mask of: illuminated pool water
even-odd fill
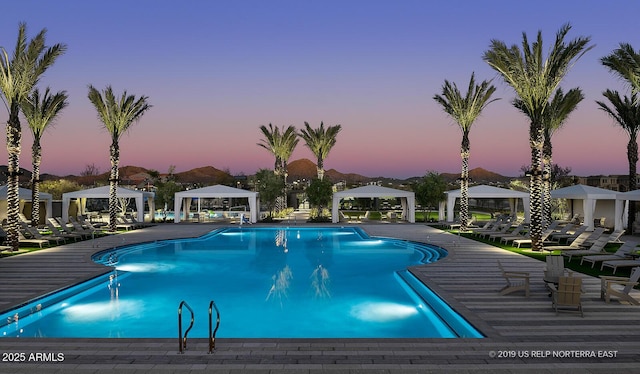
[[[127,247],[99,253],[93,260],[114,267],[112,274],[35,301],[19,309],[10,311],[0,316],[4,324],[0,330],[1,336],[44,337],[87,337],[168,338],[177,336],[177,309],[181,301],[186,301],[195,312],[195,323],[189,337],[206,337],[208,332],[208,305],[213,299],[222,314],[218,337],[255,338],[342,338],[483,337],[446,304],[405,270],[409,266],[436,261],[447,254],[443,249],[414,242],[370,237],[358,228],[242,228],[220,229],[197,239],[164,241]]]

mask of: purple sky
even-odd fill
[[[3,21],[0,25],[0,45],[13,52],[19,21],[27,22],[29,37],[47,27],[49,44],[66,43],[69,49],[46,74],[40,85],[69,92],[70,103],[51,130],[44,134],[42,172],[60,175],[78,174],[89,164],[96,164],[102,173],[109,170],[109,138],[87,97],[89,83],[99,89],[112,85],[115,91],[148,96],[153,107],[121,140],[121,166],[134,165],[166,172],[172,164],[178,172],[209,165],[247,175],[273,166],[273,157],[256,144],[261,139],[259,125],[293,126],[342,124],[343,129],[324,167],[371,176],[407,177],[424,175],[426,171],[459,172],[460,131],[432,99],[447,78],[465,91],[473,70],[478,80],[493,79],[501,100],[490,105],[472,128],[470,168],[481,167],[509,176],[518,176],[520,167],[529,163],[528,122],[510,103],[514,95],[481,58],[492,38],[519,45],[524,31],[532,40],[541,29],[546,47],[551,45],[558,29],[568,21],[573,27],[568,37],[590,36],[596,47],[581,58],[562,84],[566,89],[581,86],[586,98],[554,138],[554,161],[580,175],[627,174],[626,148],[627,136],[594,103],[608,87],[626,92],[626,87],[599,64],[599,59],[625,41],[640,49],[637,21],[640,3],[628,0],[516,1],[291,1],[193,1],[129,0],[49,2],[25,0],[3,4]],[[30,169],[31,136],[25,122],[21,166]],[[315,158],[301,141],[291,159]],[[7,164],[5,151],[0,163]],[[3,108],[0,117],[9,115]]]

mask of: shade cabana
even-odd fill
[[[614,229],[617,230],[624,229],[627,224],[627,218],[628,207],[629,201],[640,201],[640,189],[621,193],[617,193],[616,197],[615,208],[615,225]]]
[[[353,198],[374,198],[393,197],[401,199],[402,213],[402,219],[406,220],[411,223],[415,223],[415,193],[410,191],[401,190],[373,185],[369,185],[351,189],[350,189],[334,193],[332,207],[332,222],[336,224],[339,220],[339,206],[340,200],[352,197]]]
[[[610,222],[615,220],[615,203],[618,193],[615,191],[585,185],[578,184],[557,189],[551,191],[551,197],[554,198],[571,200],[571,214],[581,214],[584,218],[584,224],[588,227],[587,231],[593,231],[595,226],[594,223],[594,217],[603,217]]]
[[[183,211],[185,217],[189,217],[191,199],[214,198],[247,198],[250,211],[250,221],[256,223],[259,215],[259,202],[258,193],[250,191],[222,185],[214,185],[196,189],[183,191],[175,193],[174,212],[174,222],[179,223],[181,219],[180,211]],[[188,199],[188,203],[184,202]]]
[[[508,199],[512,213],[517,213],[518,201],[522,199],[522,203],[524,212],[524,222],[528,223],[530,220],[530,197],[528,193],[514,190],[508,189],[485,185],[476,185],[478,186],[473,186],[468,189],[468,197],[471,199]],[[455,201],[461,197],[461,189],[445,191],[446,199],[446,213],[447,221],[453,222],[454,218],[454,213]],[[443,219],[442,215],[444,211],[441,203],[440,214],[439,220]]]
[[[31,211],[27,212],[24,212],[25,202],[32,202],[32,190],[24,188],[19,188],[19,212],[23,213],[30,218],[31,215]],[[4,186],[0,186],[0,221],[7,218],[7,212],[8,208],[7,203],[7,185],[2,185]],[[52,195],[48,193],[40,192],[39,197],[40,201],[45,204],[45,214],[40,216],[43,217],[48,218],[52,216]]]
[[[93,198],[98,199],[109,199],[109,194],[110,186],[103,186],[99,187],[65,193],[62,196],[62,218],[65,223],[69,218],[69,209],[72,198],[78,200],[78,214],[86,214],[86,205],[87,199]],[[117,186],[117,198],[131,198],[135,199],[136,209],[137,213],[136,218],[139,222],[144,222],[144,211],[145,203],[148,205],[151,218],[155,210],[155,203],[154,201],[155,193],[146,191],[134,190]]]

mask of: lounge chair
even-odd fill
[[[582,257],[580,264],[582,265],[585,262],[590,262],[592,263],[591,267],[593,268],[596,262],[612,261],[617,260],[624,260],[628,257],[630,252],[636,249],[638,243],[633,241],[626,241],[623,245],[619,247],[615,253],[611,253],[590,255]]]
[[[587,226],[581,225],[573,230],[563,234],[561,233],[552,233],[549,238],[549,240],[555,242],[559,244],[564,240],[566,244],[569,244],[587,230]]]
[[[564,250],[560,251],[562,256],[568,257],[568,261],[570,261],[575,257],[579,257],[595,255],[603,254],[602,252],[609,241],[607,236],[601,236],[598,240],[591,245],[588,249],[582,249],[574,250],[576,249]]]
[[[606,303],[609,303],[611,296],[618,297],[621,301],[623,300],[635,305],[640,305],[639,301],[635,299],[628,293],[637,285],[640,278],[640,267],[636,267],[631,272],[630,277],[626,277],[600,276],[601,280],[601,299],[604,299]]]
[[[572,241],[570,245],[561,245],[543,246],[543,249],[547,251],[552,251],[559,250],[563,251],[568,250],[578,250],[583,249],[581,246],[584,242],[590,235],[592,233],[586,232],[581,233],[576,239]]]
[[[23,230],[23,234],[27,233],[30,239],[40,239],[49,241],[50,244],[54,242],[58,245],[67,241],[64,237],[53,235],[42,235],[36,228],[28,226],[24,223],[21,223]]]
[[[614,274],[615,274],[618,269],[618,268],[625,267],[633,267],[640,266],[640,260],[632,259],[622,260],[618,259],[620,260],[613,260],[603,261],[602,265],[601,266],[601,270],[603,270],[605,266],[606,267],[611,267]]]
[[[526,226],[524,223],[521,223],[510,232],[492,234],[488,235],[488,239],[491,241],[497,241],[495,240],[499,238],[501,239],[504,237],[508,237],[516,235],[518,235],[525,230]]]
[[[56,226],[52,223],[47,221],[46,225],[48,229],[52,232],[52,235],[65,238],[72,239],[75,241],[82,240],[84,236],[80,234],[63,232],[60,228]]]
[[[567,276],[571,274],[564,266],[564,257],[556,255],[548,255],[546,258],[546,267],[544,271],[543,281],[547,284],[558,284],[559,278],[563,276]]]
[[[552,306],[555,310],[556,314],[560,311],[570,311],[579,312],[583,318],[584,316],[581,302],[582,286],[582,278],[570,276],[566,277],[559,277],[557,287],[551,283],[549,287],[552,293]]]
[[[41,248],[43,248],[43,245],[46,244],[50,246],[50,242],[48,240],[44,239],[27,238],[25,237],[23,232],[19,230],[18,232],[19,238],[19,243],[22,244],[36,244]]]
[[[501,234],[506,234],[509,229],[511,228],[511,223],[507,223],[503,225],[497,230],[491,231],[485,231],[478,234],[476,234],[480,237],[484,238],[488,238],[492,235]]]
[[[123,229],[127,231],[130,230],[136,229],[137,227],[137,225],[127,222],[122,218],[124,217],[117,217],[116,220],[116,228],[119,229]]]
[[[530,276],[528,272],[516,271],[506,271],[501,263],[498,259],[498,266],[501,272],[507,283],[507,285],[500,290],[500,295],[506,295],[515,292],[520,291],[524,291],[527,298],[530,294],[530,290],[529,286],[530,282]]]
[[[523,238],[521,239],[514,239],[512,245],[512,246],[520,248],[522,244],[531,244],[532,240],[529,238]],[[553,231],[554,230],[548,230],[544,231],[541,237],[541,241],[544,243],[548,237]]]
[[[86,231],[77,232],[72,229],[68,227],[66,223],[62,222],[62,218],[58,217],[52,217],[47,219],[47,226],[51,227],[52,226],[56,228],[59,233],[55,233],[60,236],[71,237],[78,237],[82,239],[90,238],[92,236],[90,232]]]
[[[499,231],[500,227],[504,224],[506,224],[507,223],[503,223],[503,218],[499,218],[497,219],[489,222],[482,227],[483,228],[474,229],[472,233],[473,234],[477,236],[482,234],[486,232],[494,232]]]
[[[608,235],[604,234],[600,235],[599,237],[594,239],[591,237],[586,240],[583,244],[583,246],[588,247],[590,246],[600,239],[605,238],[608,240],[605,244],[622,244],[625,242],[619,241],[620,237],[624,234],[624,230],[617,230]],[[594,233],[596,232],[595,230]]]

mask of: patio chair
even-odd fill
[[[505,223],[505,224],[501,226],[498,230],[490,231],[485,231],[478,234],[478,236],[483,238],[487,238],[491,235],[500,234],[506,234],[509,229],[511,228],[511,224],[509,223]]]
[[[617,249],[615,253],[598,254],[586,256],[582,257],[580,264],[582,265],[585,262],[590,262],[592,263],[591,267],[593,268],[596,262],[612,261],[617,260],[622,260],[626,259],[630,252],[635,249],[638,243],[633,241],[627,241],[621,246]]]
[[[82,234],[63,232],[59,227],[55,226],[52,222],[48,221],[46,224],[47,228],[52,232],[52,235],[65,238],[72,239],[76,241],[84,239]]]
[[[520,248],[522,244],[531,244],[532,240],[529,238],[524,238],[520,239],[514,239],[512,245],[513,246],[519,248]],[[548,236],[554,231],[549,229],[544,231],[541,237],[541,241],[544,243],[548,237]]]
[[[567,276],[571,274],[570,270],[565,269],[564,262],[564,257],[556,255],[547,255],[546,258],[546,267],[544,270],[543,281],[547,284],[558,284],[559,278],[563,276]]]
[[[640,266],[640,260],[632,259],[627,259],[625,260],[613,260],[603,261],[602,265],[601,266],[601,270],[603,270],[605,266],[606,267],[611,267],[614,274],[617,272],[618,268],[625,267],[633,267]]]
[[[634,298],[628,293],[637,285],[640,278],[640,267],[636,267],[631,272],[630,277],[600,276],[601,280],[601,299],[604,299],[606,303],[609,303],[611,296],[617,297],[622,301],[626,301],[634,305],[639,305],[640,302]]]
[[[556,314],[561,311],[574,312],[579,312],[583,318],[584,316],[581,302],[582,288],[582,278],[570,276],[565,277],[559,277],[557,287],[551,283],[549,287],[552,293],[552,306],[555,310]]]
[[[50,246],[50,242],[48,240],[44,239],[26,238],[24,234],[21,230],[18,230],[19,239],[19,243],[22,244],[36,244],[41,248],[43,248],[43,244],[46,244]]]
[[[528,272],[516,271],[506,271],[503,266],[499,259],[498,262],[498,266],[503,276],[506,281],[507,285],[500,290],[500,295],[506,295],[514,292],[521,291],[525,291],[525,297],[529,297],[530,293],[530,276]]]

